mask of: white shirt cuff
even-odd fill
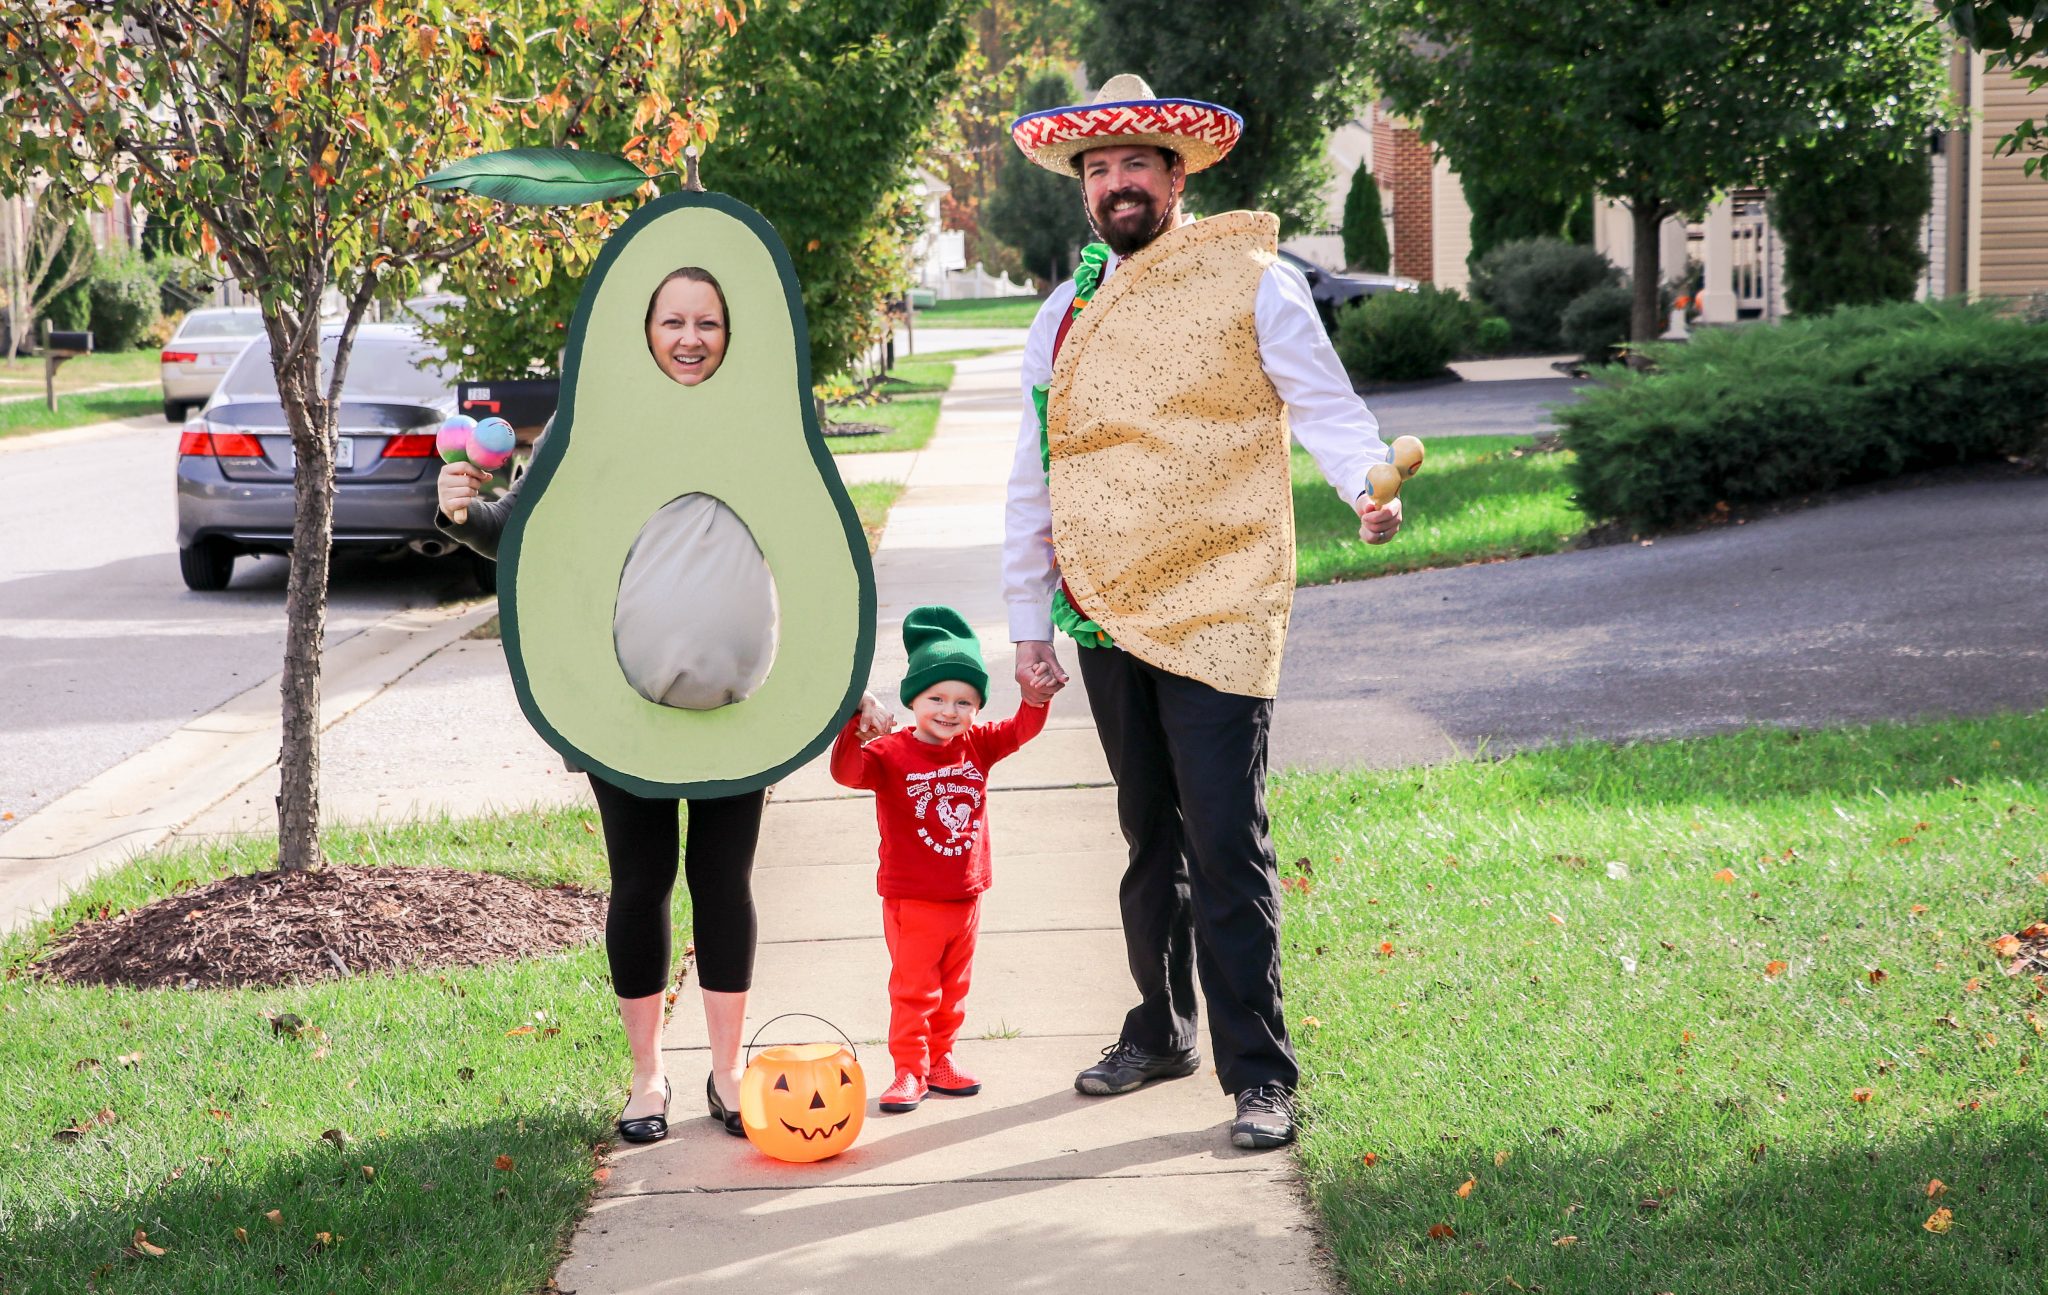
[[[1054,628],[1049,608],[1046,604],[1037,602],[1027,603],[1014,602],[1009,605],[1010,640],[1014,643],[1028,641],[1052,641]]]

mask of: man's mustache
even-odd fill
[[[1153,201],[1151,195],[1143,189],[1132,188],[1113,192],[1105,195],[1097,202],[1096,211],[1098,219],[1107,219],[1112,208],[1119,202],[1128,201],[1144,205],[1148,209]]]

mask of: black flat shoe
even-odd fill
[[[664,1140],[668,1131],[667,1109],[672,1100],[672,1094],[668,1081],[664,1076],[664,1109],[662,1114],[629,1119],[621,1118],[617,1123],[618,1133],[623,1141],[631,1143],[649,1143]]]
[[[721,1122],[726,1132],[732,1136],[744,1137],[745,1133],[739,1113],[724,1106],[717,1093],[713,1076],[708,1074],[706,1091],[709,1113],[712,1118]]]

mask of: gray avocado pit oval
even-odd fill
[[[779,612],[773,575],[750,530],[732,509],[710,494],[694,492],[668,502],[643,525],[624,560],[613,617],[614,645],[622,672],[635,691],[650,702],[683,709],[712,710],[752,697],[769,675],[777,649]]]

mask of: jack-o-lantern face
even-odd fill
[[[866,1096],[864,1075],[850,1049],[844,1045],[816,1044],[765,1048],[755,1055],[742,1078],[740,1112],[745,1134],[758,1149],[775,1158],[798,1163],[820,1160],[844,1151],[858,1136],[864,1119]]]

